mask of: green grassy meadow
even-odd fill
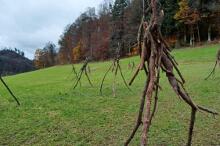
[[[74,76],[71,72],[71,65],[57,66],[45,69],[4,78],[7,83],[18,97],[21,104],[19,108],[1,84],[0,89],[0,145],[5,146],[31,145],[42,146],[112,146],[121,146],[130,133],[134,126],[139,106],[140,98],[146,78],[145,74],[142,72],[135,81],[132,87],[132,92],[128,91],[119,75],[117,78],[117,97],[112,97],[112,85],[113,74],[111,73],[107,77],[104,86],[104,96],[99,95],[99,88],[101,80],[111,63],[109,61],[100,63],[90,63],[91,72],[90,76],[95,87],[91,87],[83,75],[82,86],[73,90],[73,83]],[[220,45],[209,45],[201,47],[175,50],[173,54],[179,63],[179,67],[187,82],[185,86],[192,97],[197,103],[220,112],[220,68],[217,69],[215,77],[205,81],[204,78],[209,74],[213,67],[215,62],[216,52]],[[184,146],[187,140],[188,126],[190,118],[190,108],[182,101],[177,97],[171,88],[164,74],[161,79],[161,85],[163,89],[160,93],[159,100],[159,107],[153,122],[150,132],[150,137],[149,141],[151,146]],[[208,114],[199,112],[197,116],[193,141],[193,146],[220,146],[220,117],[214,117]],[[136,66],[139,62],[139,57],[134,57],[121,60],[121,63],[126,80],[128,81],[134,73],[127,68],[129,61],[135,61]],[[131,145],[138,146],[140,139],[140,129]],[[76,65],[77,71],[81,66],[81,64]]]

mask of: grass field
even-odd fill
[[[123,83],[122,79],[118,75],[117,82],[117,97],[113,97],[111,89],[113,75],[110,73],[106,80],[104,87],[104,96],[99,96],[99,88],[102,77],[109,66],[112,62],[105,62],[103,63],[94,63],[90,64],[91,71],[91,77],[94,87],[90,87],[85,77],[83,78],[82,87],[73,90],[73,84],[70,65],[62,66],[58,66],[33,72],[7,77],[5,79],[21,102],[21,106],[17,107],[15,103],[2,86],[0,86],[0,145],[7,145],[11,146],[24,145],[44,145],[59,146],[63,145],[70,146],[121,146],[130,133],[134,125],[138,110],[140,97],[146,77],[142,72],[135,81],[132,87],[132,92],[129,92]],[[187,82],[186,87],[191,96],[197,103],[216,110],[220,113],[220,68],[217,69],[215,78],[205,81],[204,79],[210,72],[215,62],[215,57],[219,45],[209,45],[198,48],[174,50],[173,54],[179,63],[179,66]],[[161,85],[163,89],[160,93],[158,110],[150,131],[150,145],[155,146],[183,146],[187,140],[188,125],[190,117],[190,108],[174,94],[166,79],[164,73],[161,80]],[[220,146],[220,117],[214,117],[205,113],[198,113],[194,131],[193,146]],[[126,80],[130,79],[133,73],[128,68],[128,62],[134,60],[137,65],[140,58],[135,57],[122,60],[121,63]],[[139,144],[140,130],[131,145],[136,146]],[[81,65],[76,65],[78,71]]]

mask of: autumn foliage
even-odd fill
[[[76,62],[80,61],[82,54],[82,49],[83,45],[82,47],[83,43],[82,45],[81,40],[76,47],[72,49],[72,54],[73,58],[72,62]]]
[[[138,54],[136,35],[138,31],[138,27],[141,20],[143,6],[141,0],[116,0],[113,2],[110,0],[105,0],[100,5],[98,11],[94,8],[89,8],[84,12],[71,24],[67,25],[63,33],[60,37],[57,48],[54,46],[52,54],[48,49],[48,45],[47,43],[43,49],[37,49],[35,55],[35,64],[37,68],[41,68],[59,64],[67,64],[79,62],[84,60],[88,57],[91,57],[93,61],[104,60],[114,58],[114,53],[119,43],[121,47],[120,57],[124,57]],[[218,10],[219,2],[214,2],[217,3],[210,8],[210,3],[215,0],[207,1],[201,1],[197,0],[193,1],[185,0],[161,0],[160,4],[164,11],[164,19],[161,28],[163,34],[171,47],[175,47],[183,45],[194,45],[203,41],[211,41],[216,38],[220,37],[219,24],[220,7]]]

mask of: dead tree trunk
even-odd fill
[[[0,75],[0,79],[3,84],[7,90],[17,103],[20,107],[20,103],[17,98],[14,94],[6,83]]]
[[[204,111],[215,115],[219,114],[210,110],[206,108],[200,106],[195,103],[194,102],[186,91],[183,85],[185,81],[179,70],[177,66],[178,65],[174,58],[170,54],[171,50],[165,42],[160,30],[164,14],[160,8],[157,0],[151,0],[149,3],[149,8],[151,11],[151,18],[148,20],[143,19],[139,27],[144,29],[142,31],[140,28],[138,37],[143,36],[142,40],[138,39],[138,44],[142,44],[140,51],[141,61],[139,65],[137,70],[131,80],[130,86],[138,74],[139,70],[143,70],[146,63],[147,65],[147,69],[149,73],[148,76],[141,101],[138,117],[134,129],[128,139],[124,145],[126,146],[130,143],[138,129],[143,122],[143,126],[141,138],[141,146],[148,146],[148,134],[152,120],[155,114],[157,108],[158,94],[160,86],[159,84],[160,76],[160,71],[162,70],[165,72],[171,86],[177,95],[186,103],[190,106],[191,110],[191,120],[189,128],[188,139],[187,146],[191,146],[192,142],[193,128],[194,128],[196,113],[198,111]],[[151,112],[151,105],[153,94],[154,96],[154,106]],[[176,70],[181,80],[178,80],[174,73],[174,69]],[[145,12],[143,18],[147,18]],[[143,41],[143,43],[140,42]]]

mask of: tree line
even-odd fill
[[[105,60],[114,57],[116,48],[120,47],[120,53],[121,57],[131,56],[132,55],[137,54],[137,42],[136,38],[140,21],[141,21],[144,7],[148,7],[147,5],[143,6],[142,1],[140,0],[115,0],[114,2],[110,0],[104,0],[100,5],[98,11],[93,8],[89,8],[84,12],[71,24],[67,25],[58,42],[59,45],[57,49],[53,43],[47,43],[43,49],[37,49],[35,55],[35,64],[37,68],[41,68],[51,66],[57,64],[63,64],[76,63],[81,61],[88,57],[95,61],[100,60]],[[216,39],[220,36],[220,29],[218,24],[220,23],[220,2],[216,0],[160,0],[160,6],[163,8],[165,16],[161,28],[163,34],[171,47],[190,46],[194,46],[203,42],[210,42]],[[146,16],[150,16],[151,12],[150,12]]]
[[[14,52],[14,53],[19,55],[23,57],[25,57],[25,55],[24,51],[21,50],[17,48],[14,48],[14,49],[10,47],[4,47],[0,49],[1,51],[10,52]]]

